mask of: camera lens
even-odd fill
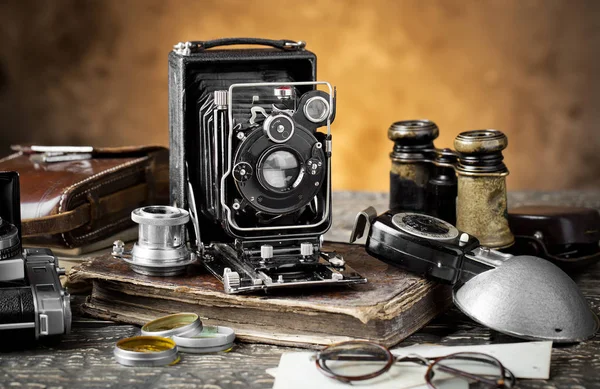
[[[13,225],[5,221],[0,221],[0,260],[3,259],[11,258],[18,254],[21,250],[20,242],[18,233],[18,229]]]
[[[317,96],[308,100],[304,107],[304,113],[307,119],[314,123],[319,123],[326,119],[329,113],[329,104],[323,97]]]
[[[295,155],[288,151],[284,150],[277,150],[267,155],[264,159],[261,170],[262,176],[266,184],[272,188],[283,191],[295,186],[294,184],[301,171],[300,165]]]

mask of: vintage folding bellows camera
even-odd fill
[[[187,42],[176,45],[169,58],[170,128],[170,172],[172,205],[189,211],[193,229],[188,228],[206,267],[223,282],[227,292],[233,293],[261,289],[302,285],[362,283],[367,281],[347,265],[338,254],[321,252],[322,236],[331,226],[331,163],[332,143],[330,126],[335,117],[336,92],[328,82],[316,81],[316,56],[305,49],[304,42],[233,38],[199,42]],[[213,49],[217,47],[240,44],[268,46],[269,48]]]
[[[68,333],[71,326],[70,296],[62,287],[59,277],[65,270],[59,268],[58,260],[49,249],[39,248],[21,249],[21,230],[19,176],[16,172],[0,172],[0,330],[7,342],[32,340],[43,337]]]

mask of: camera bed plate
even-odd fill
[[[366,283],[367,279],[360,275],[351,267],[346,264],[340,267],[334,266],[323,257],[319,257],[318,261],[307,262],[295,261],[294,267],[290,267],[291,261],[272,262],[267,265],[258,263],[255,265],[239,259],[233,249],[225,244],[215,244],[206,249],[202,259],[204,266],[216,277],[224,283],[225,291],[232,294],[293,287],[358,284]],[[279,272],[277,263],[281,264]]]

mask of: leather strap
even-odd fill
[[[75,209],[55,215],[48,216],[34,219],[27,219],[22,221],[22,233],[23,237],[31,237],[41,235],[49,235],[71,231],[75,229],[94,222],[98,217],[108,214],[122,212],[123,210],[136,208],[147,201],[148,185],[143,183],[103,197],[81,205]]]
[[[195,41],[190,43],[195,45],[195,50],[203,50],[221,46],[238,45],[246,44],[247,45],[255,45],[268,46],[284,50],[301,50],[305,48],[305,43],[301,41],[296,41],[284,39],[282,40],[276,40],[256,38],[225,38],[221,39],[217,39],[205,41]]]
[[[538,249],[538,253],[556,264],[570,266],[585,266],[592,263],[597,262],[600,258],[600,250],[595,253],[583,256],[571,258],[565,258],[556,256],[549,253],[546,246],[543,241],[530,236],[520,235],[515,235],[515,239],[520,239],[526,241],[535,242],[535,247],[541,249],[541,254]]]

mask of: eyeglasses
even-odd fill
[[[462,352],[436,358],[425,358],[414,354],[405,356],[395,357],[388,348],[373,342],[365,341],[347,341],[328,346],[317,354],[315,360],[317,368],[328,377],[347,383],[375,378],[390,370],[395,362],[411,362],[427,367],[424,378],[429,388],[438,389],[449,379],[462,379],[471,383],[475,382],[484,387],[497,388],[510,388],[514,386],[515,380],[513,373],[502,365],[496,358],[482,353],[470,352]]]

